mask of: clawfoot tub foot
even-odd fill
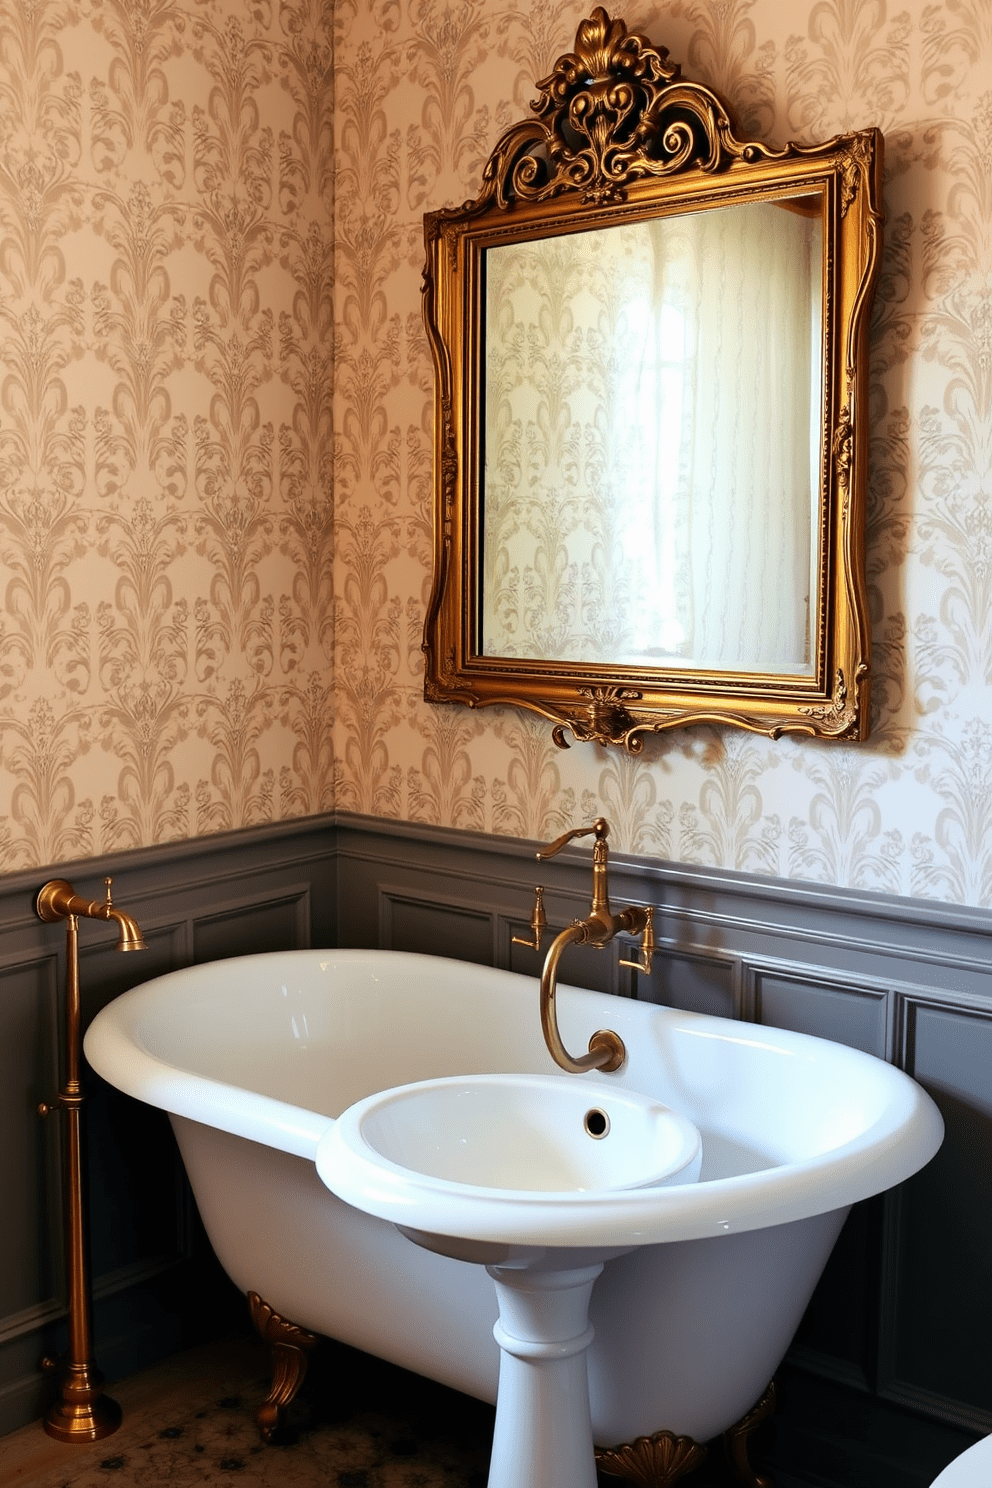
[[[722,1433],[727,1456],[738,1478],[749,1488],[774,1488],[773,1479],[756,1473],[750,1463],[748,1453],[748,1440],[752,1432],[775,1411],[775,1386],[773,1380],[761,1398],[742,1419]]]
[[[271,1385],[265,1401],[258,1407],[256,1414],[263,1441],[272,1442],[284,1421],[285,1411],[297,1393],[306,1375],[309,1354],[318,1341],[315,1335],[281,1317],[256,1292],[248,1292],[247,1297],[252,1323],[263,1340],[269,1345],[272,1369]]]
[[[596,1449],[596,1463],[600,1472],[626,1479],[642,1488],[668,1488],[701,1464],[706,1455],[706,1448],[688,1437],[661,1431],[651,1436],[638,1437],[634,1442],[611,1449]],[[774,1488],[773,1479],[756,1473],[748,1459],[748,1443],[751,1433],[773,1413],[775,1406],[775,1389],[773,1381],[760,1400],[745,1416],[722,1434],[728,1459],[738,1479],[748,1488]]]
[[[706,1455],[706,1448],[687,1436],[676,1436],[667,1431],[661,1431],[649,1436],[638,1437],[634,1442],[611,1449],[597,1449],[595,1462],[602,1473],[625,1478],[643,1488],[667,1488],[701,1463]]]

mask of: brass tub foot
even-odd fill
[[[773,1481],[770,1477],[756,1473],[750,1464],[748,1452],[748,1440],[752,1432],[775,1411],[775,1386],[773,1380],[762,1397],[742,1419],[722,1433],[727,1457],[739,1479],[749,1488],[774,1488]]]
[[[316,1335],[282,1318],[254,1291],[247,1294],[251,1320],[261,1338],[269,1345],[272,1369],[271,1385],[265,1401],[258,1407],[256,1414],[263,1441],[272,1442],[284,1423],[286,1409],[297,1393],[307,1373],[308,1355],[317,1343]]]
[[[676,1436],[666,1430],[648,1436],[639,1437],[634,1442],[611,1449],[596,1449],[597,1468],[605,1474],[625,1478],[642,1488],[667,1488],[700,1465],[706,1456],[706,1448],[687,1436]],[[775,1488],[771,1477],[757,1474],[750,1464],[748,1453],[749,1436],[773,1413],[775,1406],[775,1389],[773,1381],[755,1406],[722,1434],[726,1454],[735,1475],[748,1488]]]
[[[611,1449],[596,1449],[596,1463],[600,1471],[610,1475],[626,1478],[643,1488],[667,1488],[700,1464],[706,1456],[706,1448],[689,1437],[677,1436],[667,1431],[661,1431],[649,1436],[638,1437],[634,1442]]]

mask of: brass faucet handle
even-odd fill
[[[599,817],[590,825],[572,829],[563,834],[548,845],[538,850],[536,856],[538,860],[545,860],[554,856],[561,851],[568,842],[581,837],[594,834],[597,842],[605,841],[610,831],[609,823],[604,817]]]
[[[112,877],[108,876],[104,878],[104,883],[106,890],[106,904],[109,908],[113,906],[112,893]]]
[[[653,927],[654,906],[647,906],[644,911],[645,918],[639,955],[636,959],[621,959],[619,964],[649,976],[651,971],[653,956],[656,949],[656,942]]]
[[[513,936],[511,942],[539,952],[543,933],[547,926],[547,918],[544,910],[543,899],[544,890],[543,886],[535,886],[535,901],[530,924],[533,940],[528,940],[522,937]]]

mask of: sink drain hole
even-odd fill
[[[592,1108],[585,1113],[583,1125],[587,1134],[596,1139],[600,1139],[606,1136],[610,1128],[610,1122],[607,1113],[599,1108]]]

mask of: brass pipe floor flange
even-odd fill
[[[40,1361],[43,1372],[59,1376],[60,1394],[43,1417],[43,1427],[46,1434],[62,1442],[71,1444],[98,1441],[116,1432],[122,1423],[122,1411],[119,1403],[102,1393],[102,1374],[89,1362],[79,1366],[47,1356]]]

